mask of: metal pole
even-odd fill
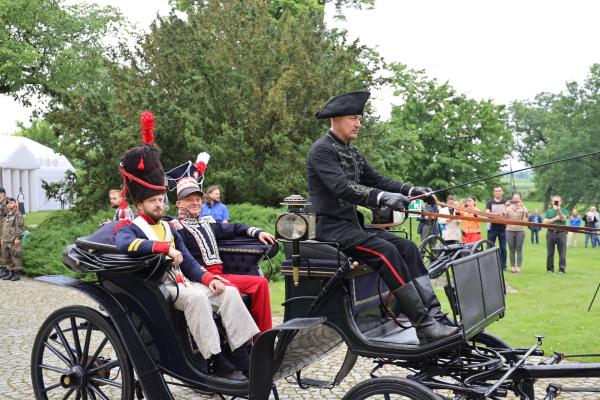
[[[596,296],[597,295],[599,290],[600,290],[600,283],[599,283],[594,295],[592,299],[588,308],[588,312],[590,311],[593,303],[594,303]]]

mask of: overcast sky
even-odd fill
[[[597,20],[600,10],[600,2],[578,0],[560,1],[544,0],[423,0],[415,1],[393,0],[377,0],[373,10],[345,10],[346,22],[338,22],[331,19],[332,13],[328,13],[328,24],[346,28],[352,38],[360,38],[361,42],[378,50],[386,60],[402,62],[412,68],[425,69],[428,76],[443,81],[447,80],[460,92],[477,99],[490,99],[506,104],[513,100],[531,99],[541,91],[556,92],[563,90],[566,81],[582,81],[586,76],[590,65],[600,61],[600,46],[596,43],[600,37],[600,25]],[[164,14],[169,11],[168,0],[99,0],[98,4],[118,6],[128,18],[144,29],[158,12]],[[0,134],[15,131],[17,120],[27,121],[31,113],[5,96],[0,96]],[[375,104],[380,115],[385,119],[394,100],[389,91],[375,93]]]

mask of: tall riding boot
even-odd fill
[[[0,279],[6,276],[7,274],[8,276],[8,272],[6,268],[7,267],[0,267]]]
[[[425,343],[437,341],[458,333],[460,329],[457,327],[450,327],[439,323],[428,314],[428,310],[425,307],[414,284],[411,280],[405,285],[392,291],[396,298],[403,313],[408,317],[416,331],[417,336],[420,341]]]
[[[439,322],[449,326],[455,326],[452,320],[449,319],[447,313],[442,312],[441,305],[433,288],[431,282],[431,280],[427,274],[423,276],[419,277],[412,280],[424,305],[429,311],[429,315]]]
[[[9,271],[8,274],[3,277],[2,280],[11,280],[14,274],[12,271]]]
[[[11,280],[12,281],[16,281],[20,280],[20,274],[17,270],[17,272],[14,272],[12,277]]]
[[[249,376],[250,362],[249,345],[243,345],[231,352],[231,362],[235,365],[236,369],[242,372],[245,376]]]

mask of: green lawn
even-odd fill
[[[32,226],[37,226],[47,218],[55,212],[56,211],[37,211],[39,212],[34,212],[26,213],[25,216],[25,224],[26,228]]]
[[[569,248],[567,252],[567,274],[546,273],[546,262],[545,229],[540,233],[540,244],[532,245],[527,230],[524,251],[523,271],[519,274],[506,273],[505,278],[508,287],[506,317],[489,327],[488,331],[501,337],[512,345],[518,347],[528,347],[534,343],[534,334],[545,335],[543,348],[548,355],[557,350],[567,354],[600,353],[600,342],[597,337],[600,332],[600,293],[589,313],[588,307],[600,280],[600,248],[583,248],[584,238],[580,236],[577,248]],[[283,310],[280,305],[284,298],[284,288],[283,281],[271,283],[273,314],[282,316]],[[526,202],[526,206],[531,209],[538,207],[541,211],[541,203]],[[445,295],[440,288],[438,296],[445,301]],[[555,263],[557,271],[558,256],[556,254]]]

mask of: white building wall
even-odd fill
[[[22,189],[24,195],[30,191],[29,184],[29,171],[27,170],[21,170],[20,173],[20,186]],[[30,211],[31,210],[28,198],[24,196],[24,198],[22,199],[17,199],[24,202],[24,206],[25,210],[26,213]],[[17,197],[18,193],[15,195],[15,199]]]
[[[28,170],[29,197],[28,201],[31,211],[38,211],[39,197],[38,191],[42,191],[40,186],[38,183],[38,170]]]

